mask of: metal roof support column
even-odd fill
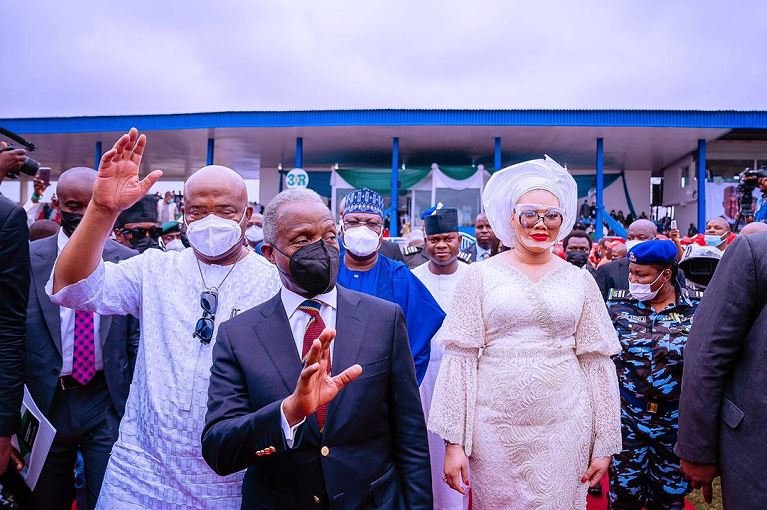
[[[390,229],[390,237],[396,237],[399,235],[398,222],[398,186],[399,177],[398,173],[399,169],[399,137],[393,137],[392,142],[392,164],[391,187]]]
[[[698,139],[697,158],[697,199],[698,213],[697,215],[698,231],[702,233],[705,229],[706,221],[706,139]]]
[[[502,162],[501,151],[501,146],[502,142],[501,137],[495,137],[494,148],[494,171],[497,171],[501,169]]]
[[[595,239],[600,240],[603,236],[603,217],[604,205],[603,201],[604,197],[604,173],[603,150],[603,138],[596,138],[596,210],[595,233]]]
[[[214,163],[214,149],[215,139],[213,138],[208,138],[207,143],[207,152],[206,165],[213,165]]]
[[[303,169],[303,137],[297,137],[296,139],[295,162],[295,168],[299,168]]]
[[[95,144],[94,166],[95,169],[98,170],[103,152],[102,151],[102,142],[98,140]]]

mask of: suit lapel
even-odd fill
[[[257,336],[280,376],[288,392],[292,393],[295,388],[303,367],[295,345],[293,334],[282,302],[280,292],[274,297],[270,299],[261,311],[261,317],[253,326]],[[316,416],[307,416],[305,424],[317,438],[321,437]]]
[[[61,323],[59,307],[51,302],[50,298],[45,291],[45,286],[51,275],[58,252],[57,241],[57,234],[42,241],[39,245],[39,250],[36,257],[31,260],[31,269],[34,275],[35,287],[35,291],[51,338],[56,348],[60,355],[62,350],[61,343]]]
[[[270,299],[261,311],[261,316],[253,326],[257,336],[280,376],[288,391],[292,393],[302,370],[301,361],[295,346],[291,328],[280,297],[280,292],[274,297]]]
[[[339,286],[338,291],[336,322],[336,337],[334,341],[332,364],[332,375],[338,375],[358,361],[364,341],[364,335],[367,324],[367,317],[363,316],[359,309],[359,298],[349,291]],[[343,400],[345,392],[343,390],[329,403],[325,430],[330,430],[333,424],[334,417]]]

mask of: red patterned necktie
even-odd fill
[[[93,313],[76,310],[75,315],[74,342],[72,372],[72,377],[78,382],[83,385],[87,384],[93,377],[96,372],[95,360],[94,331],[94,320]]]
[[[325,324],[320,314],[321,303],[314,300],[306,300],[297,308],[308,314],[310,318],[303,340],[302,355],[302,359],[305,358],[313,343],[320,335],[325,328]],[[323,430],[327,411],[327,405],[321,405],[316,412],[317,420],[321,431]],[[331,373],[331,364],[329,359],[326,372]]]

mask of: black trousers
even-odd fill
[[[109,457],[113,445],[117,439],[119,420],[103,377],[97,377],[85,386],[66,390],[57,387],[48,417],[57,432],[50,451],[33,494],[37,509],[56,510],[70,510],[74,496],[74,470],[77,449],[83,454],[89,508],[94,509],[100,491]]]

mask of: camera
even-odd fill
[[[753,192],[758,186],[758,182],[760,178],[767,178],[767,168],[761,168],[757,170],[748,168],[739,174],[739,183],[737,189],[740,196],[740,217],[752,220],[755,214],[754,205]]]
[[[40,163],[37,161],[29,157],[25,157],[22,166],[15,171],[7,173],[9,178],[17,178],[20,172],[30,176],[35,176],[40,168]],[[33,152],[36,148],[36,146],[19,135],[10,131],[0,127],[0,134],[1,134],[16,142],[29,152]],[[4,149],[0,149],[0,152],[16,150],[17,147],[10,145]]]

